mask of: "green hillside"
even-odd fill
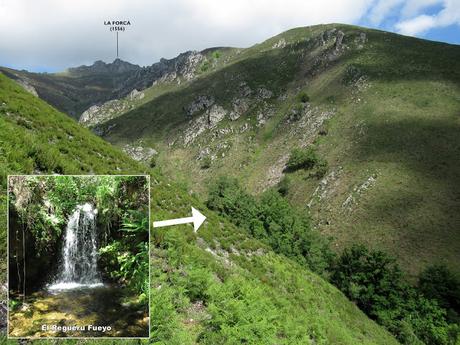
[[[196,78],[186,83],[163,82],[143,91],[146,96],[132,111],[113,113],[113,119],[95,126],[94,131],[115,145],[152,148],[160,153],[154,159],[164,172],[199,194],[206,195],[209,183],[222,175],[236,176],[253,195],[282,184],[286,197],[302,212],[311,214],[318,229],[323,233],[334,237],[334,245],[338,252],[353,243],[363,243],[372,248],[381,249],[395,256],[411,279],[430,263],[442,262],[457,270],[460,259],[460,241],[457,233],[460,228],[460,166],[457,161],[460,156],[460,47],[347,25],[331,24],[290,30],[247,49],[225,48],[213,50],[202,65]],[[285,170],[292,149],[312,147],[322,163],[314,169]]]
[[[1,200],[0,265],[2,287],[6,279],[6,209],[5,191],[7,175],[20,173],[99,174],[112,174],[147,173],[151,175],[152,191],[151,208],[153,220],[188,215],[191,204],[203,211],[208,219],[196,235],[190,226],[179,226],[152,232],[151,273],[151,344],[398,344],[387,332],[368,318],[338,290],[314,273],[281,255],[275,254],[269,247],[250,237],[245,232],[206,208],[197,196],[177,184],[166,179],[159,169],[149,170],[143,165],[132,160],[64,115],[25,91],[17,84],[0,74],[0,172]],[[59,341],[43,341],[33,341],[38,344],[54,344],[58,343],[81,344],[79,340]],[[82,343],[112,344],[114,342],[89,340]],[[0,341],[5,341],[5,332],[0,334]],[[121,342],[128,344],[141,342],[134,340]],[[2,301],[6,297],[2,289]],[[15,340],[7,344],[17,344]]]

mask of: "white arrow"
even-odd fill
[[[206,217],[197,210],[195,208],[191,207],[192,211],[192,217],[179,218],[175,219],[160,221],[154,221],[153,223],[153,227],[162,227],[181,224],[192,223],[194,224],[194,232],[198,232],[197,231],[204,221],[205,221]]]

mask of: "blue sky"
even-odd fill
[[[163,58],[171,58],[186,50],[199,50],[215,46],[247,47],[293,27],[305,26],[332,22],[353,24],[385,30],[407,35],[460,45],[460,0],[236,0],[226,1],[218,0],[85,0],[72,1],[52,0],[0,0],[0,65],[21,69],[52,72],[63,70],[68,67],[92,63],[97,60],[113,61],[116,56],[116,46],[115,35],[102,24],[106,20],[130,19],[132,25],[120,35],[120,58],[141,65],[149,65]]]

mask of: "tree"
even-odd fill
[[[460,323],[460,281],[459,277],[449,270],[445,265],[440,264],[436,264],[426,268],[419,276],[418,285],[420,292],[427,298],[436,300],[439,305],[447,310],[448,314],[448,318],[451,322]]]

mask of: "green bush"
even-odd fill
[[[278,184],[277,187],[278,192],[283,196],[285,196],[288,194],[289,190],[290,180],[288,177],[289,176],[283,176],[283,177]]]
[[[294,209],[278,192],[271,190],[267,191],[258,199],[251,196],[243,189],[235,179],[222,177],[210,188],[207,204],[209,208],[215,210],[230,219],[233,223],[246,229],[253,236],[269,244],[277,252],[292,258],[319,273],[324,272],[331,261],[333,256],[327,241],[322,236],[311,229],[309,219]]]
[[[303,103],[306,103],[310,101],[310,98],[306,92],[301,92],[298,96],[299,101]]]
[[[212,160],[210,156],[208,156],[210,155],[206,156],[202,159],[200,167],[202,169],[209,169],[211,166]]]
[[[319,160],[319,158],[314,148],[310,147],[309,148],[303,149],[299,148],[295,148],[291,151],[289,159],[287,163],[286,168],[290,171],[295,171],[301,169],[312,169]]]
[[[151,168],[155,168],[157,165],[157,161],[156,156],[153,156],[150,158],[149,165]]]
[[[441,308],[434,299],[428,299],[413,287],[403,281],[402,272],[394,259],[380,251],[370,251],[361,245],[354,245],[344,251],[332,268],[331,281],[337,287],[349,298],[353,301],[369,316],[385,327],[404,344],[446,344],[455,343],[457,335],[456,330],[446,322],[446,314],[445,309]]]
[[[419,275],[418,286],[421,293],[427,298],[436,300],[441,307],[445,308],[448,312],[448,318],[450,322],[460,323],[460,280],[458,276],[452,272],[444,265],[438,264],[428,267]]]

